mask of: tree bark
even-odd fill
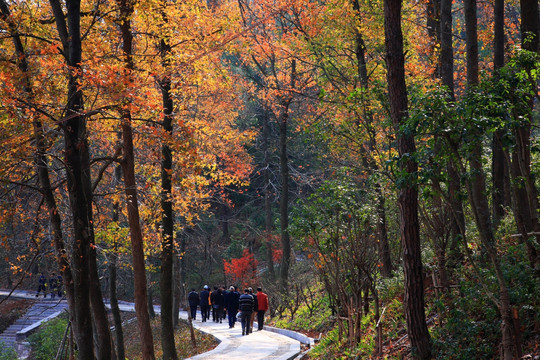
[[[116,352],[119,360],[125,359],[125,351],[122,321],[117,294],[117,265],[118,259],[117,248],[117,244],[115,241],[112,251],[108,266],[109,271],[110,301],[111,311],[113,315],[116,339]],[[114,201],[113,208],[112,221],[116,223],[119,226],[120,205],[118,201]],[[117,165],[115,169],[114,178],[116,185],[120,184],[122,179],[121,166]],[[117,137],[121,138],[120,133]]]
[[[281,244],[283,252],[280,271],[281,283],[282,288],[285,292],[288,287],[288,275],[291,259],[290,260],[291,250],[290,237],[288,229],[289,213],[288,207],[289,189],[288,181],[289,181],[288,159],[287,148],[287,128],[289,113],[289,107],[290,101],[288,100],[282,102],[281,111],[279,119],[280,137],[280,168],[282,185],[281,188],[280,211],[280,222]]]
[[[135,306],[142,349],[142,356],[144,360],[155,360],[153,338],[150,322],[147,300],[147,287],[144,253],[144,243],[140,221],[137,188],[134,167],[133,133],[131,125],[131,112],[129,106],[129,99],[125,99],[125,106],[121,113],[122,119],[123,157],[122,166],[127,202],[128,223],[129,225],[132,250],[134,277],[134,286]],[[131,17],[133,13],[133,2],[129,0],[118,0],[121,12],[120,17],[121,21],[120,26],[122,34],[125,68],[129,76],[134,69],[132,54],[132,45],[133,37],[131,29]]]
[[[288,277],[291,260],[291,248],[290,237],[288,229],[289,215],[288,203],[289,201],[289,173],[288,164],[287,141],[288,139],[287,134],[289,114],[289,109],[292,99],[291,95],[286,95],[281,101],[279,120],[280,138],[280,168],[282,184],[280,207],[280,219],[281,243],[283,252],[280,273],[282,290],[286,292],[288,288]],[[290,85],[291,89],[295,87],[296,67],[296,63],[294,59],[291,64]]]
[[[49,168],[46,155],[47,151],[43,125],[39,119],[38,115],[34,113],[33,122],[34,140],[36,149],[35,160],[40,188],[48,213],[53,235],[53,242],[56,253],[56,259],[58,266],[63,278],[63,284],[70,313],[70,320],[73,324],[73,328],[76,328],[75,317],[73,312],[75,307],[73,288],[73,280],[71,268],[65,247],[60,214],[51,184],[50,177]],[[22,74],[22,86],[25,96],[30,100],[34,98],[26,52],[16,25],[13,21],[9,7],[4,0],[0,0],[0,17],[8,24],[17,57],[17,66]]]
[[[273,257],[273,249],[272,232],[273,228],[272,219],[272,192],[271,190],[272,186],[270,180],[270,147],[269,143],[270,139],[270,126],[268,113],[266,109],[261,109],[262,113],[260,116],[260,120],[262,129],[262,135],[263,139],[262,143],[263,147],[264,167],[263,173],[264,179],[264,200],[265,222],[265,236],[267,248],[268,266],[268,270],[270,281],[274,281],[276,277],[275,273]]]
[[[81,71],[82,49],[80,27],[80,0],[66,0],[67,16],[67,24],[61,6],[57,0],[51,0],[51,5],[55,14],[58,32],[64,45],[67,65],[69,65],[67,107],[66,117],[63,123],[65,156],[64,160],[66,165],[69,199],[73,222],[73,239],[71,259],[73,272],[74,310],[77,328],[75,332],[79,355],[79,360],[88,359],[94,359],[94,352],[93,339],[87,335],[92,333],[92,321],[89,295],[90,281],[89,257],[92,256],[89,245],[93,243],[92,207],[92,197],[90,176],[89,155],[86,127],[86,120],[83,114],[84,106],[82,92],[79,87],[79,83]]]
[[[171,87],[170,78],[166,74],[160,82],[162,95],[163,111],[163,128],[167,138],[162,139],[161,158],[161,189],[162,245],[160,283],[161,309],[161,337],[163,353],[163,360],[176,360],[178,357],[175,346],[173,311],[173,301],[174,289],[173,285],[174,251],[174,214],[172,204],[172,152],[170,146],[168,145],[169,137],[172,138],[173,129],[172,124],[173,101],[170,93]],[[170,46],[166,40],[161,40],[160,45],[160,50],[165,70],[168,68],[168,64],[167,57],[170,56]]]
[[[408,333],[413,350],[413,356],[418,359],[427,359],[431,357],[431,342],[425,319],[423,279],[423,270],[421,256],[418,216],[418,193],[416,180],[417,164],[414,159],[415,147],[413,131],[402,132],[400,129],[406,121],[408,116],[408,104],[405,77],[403,42],[401,26],[401,0],[384,0],[384,21],[386,49],[387,77],[391,119],[394,126],[397,137],[398,152],[400,157],[400,167],[407,176],[404,184],[400,186],[398,204],[400,211],[400,230],[403,249],[403,261],[405,281],[405,310]]]
[[[509,174],[509,167],[501,139],[504,134],[503,130],[498,130],[493,134],[492,147],[492,182],[493,192],[492,197],[493,211],[492,209],[494,227],[497,227],[500,221],[505,214],[505,208],[510,205],[509,187],[510,183]],[[504,62],[505,52],[504,48],[505,44],[504,27],[504,0],[495,0],[494,9],[494,76],[497,76],[497,71],[504,66]]]

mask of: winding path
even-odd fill
[[[246,359],[255,360],[260,359],[287,360],[296,358],[301,352],[301,343],[312,344],[313,340],[303,335],[290,331],[268,327],[261,331],[255,331],[247,336],[242,336],[239,324],[233,329],[229,329],[227,322],[215,323],[211,321],[203,322],[195,320],[192,325],[198,329],[214,336],[221,342],[214,350],[189,358],[194,360],[237,359]],[[4,342],[4,346],[14,346],[21,357],[25,358],[25,347],[21,345],[26,337],[30,333],[42,323],[59,314],[67,307],[65,300],[56,301],[41,298],[29,309],[27,313],[0,335],[0,340]],[[18,290],[13,292],[12,297],[31,299],[36,300],[35,292],[31,291]],[[134,303],[121,302],[120,307],[122,311],[134,311]],[[0,290],[0,297],[8,296],[9,291]],[[187,312],[181,310],[180,316],[187,320]],[[155,309],[158,314],[161,309],[156,305]]]

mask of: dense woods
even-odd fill
[[[79,359],[124,359],[121,315],[117,306],[118,299],[134,299],[144,360],[156,358],[150,321],[153,301],[160,303],[162,359],[177,359],[173,333],[188,288],[210,285],[263,286],[270,297],[270,314],[276,324],[322,335],[310,358],[364,358],[517,359],[540,352],[540,222],[539,218],[540,20],[538,0],[424,0],[406,3],[400,0],[263,0],[259,1],[75,0],[0,0],[0,248],[0,288],[33,287],[40,272],[61,272]],[[102,297],[110,298],[116,328],[113,334]]]

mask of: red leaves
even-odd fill
[[[244,286],[253,281],[256,277],[258,262],[254,257],[254,253],[250,253],[248,249],[244,249],[243,254],[241,258],[233,259],[229,262],[224,259],[224,266],[225,274],[231,277],[234,283],[240,283]]]

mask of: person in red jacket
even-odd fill
[[[257,313],[258,327],[258,331],[263,330],[265,312],[269,309],[268,295],[263,292],[261,287],[258,287],[256,297],[257,295]]]

